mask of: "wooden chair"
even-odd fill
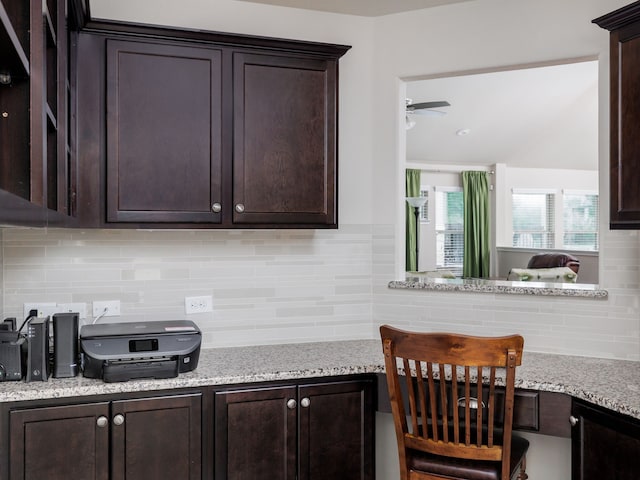
[[[381,326],[380,331],[385,359],[386,374],[398,445],[401,480],[463,479],[468,480],[510,480],[518,472],[517,480],[527,479],[525,456],[529,445],[528,440],[512,435],[515,369],[521,362],[524,339],[518,335],[503,337],[479,337],[442,333],[420,333],[404,331],[388,326]]]

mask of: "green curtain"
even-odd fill
[[[405,201],[406,223],[406,271],[417,271],[418,267],[416,264],[416,244],[415,239],[417,226],[413,208]],[[416,197],[420,196],[420,177],[421,171],[417,169],[406,169],[406,186],[405,197]]]
[[[490,259],[489,194],[489,185],[487,172],[477,171],[462,171],[464,214],[464,241],[463,278],[489,278]]]

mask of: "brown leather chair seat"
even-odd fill
[[[501,480],[501,462],[472,460],[434,455],[419,451],[413,450],[411,455],[408,455],[410,469],[429,472],[433,474],[441,475],[446,478],[462,478],[470,480]],[[529,447],[529,443],[526,439],[513,435],[511,442],[510,467],[510,478],[514,476],[515,472],[520,468],[520,465]]]
[[[528,263],[527,268],[531,269],[544,268],[565,267],[569,267],[577,274],[580,266],[580,260],[572,255],[564,253],[542,253],[532,256]]]

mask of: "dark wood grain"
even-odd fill
[[[220,214],[212,211],[212,203],[221,201],[221,56],[220,50],[195,48],[154,43],[107,40],[107,221],[166,222],[186,221],[215,223],[220,221]]]
[[[234,211],[233,223],[302,223],[333,224],[336,218],[335,181],[335,135],[334,130],[336,104],[334,93],[335,64],[328,61],[235,53],[234,61],[234,205],[244,204],[244,212]]]
[[[296,387],[291,386],[221,392],[215,392],[215,480],[237,480],[258,478],[266,480],[295,480],[297,469],[296,433],[297,417],[297,408],[287,408],[287,401],[296,399]]]
[[[637,480],[640,469],[640,421],[632,418],[596,407],[580,401],[574,401],[572,407],[572,415],[577,419],[577,423],[572,430],[572,480],[599,480],[603,479],[628,480]]]
[[[640,229],[640,147],[640,138],[637,134],[640,123],[640,3],[636,2],[593,21],[601,27],[610,30],[610,189],[610,228],[615,229]]]
[[[0,204],[0,223],[10,225],[44,226],[49,225],[70,225],[72,221],[59,217],[70,213],[70,174],[68,166],[72,161],[73,151],[69,148],[68,137],[72,124],[68,115],[71,95],[68,62],[72,49],[68,44],[69,31],[66,17],[68,2],[61,0],[31,0],[23,1],[0,2],[0,62],[10,67],[11,83],[0,87],[0,189],[30,202],[32,207],[11,211],[13,201]],[[35,223],[34,218],[43,217],[42,223]],[[68,0],[73,4],[81,0]]]
[[[374,480],[374,454],[373,381],[367,380],[336,381],[313,384],[255,387],[215,392],[215,480],[263,479],[276,480]]]
[[[78,111],[77,157],[82,157],[78,179],[78,222],[80,226],[122,228],[337,228],[337,60],[349,47],[313,43],[92,21],[79,36],[77,101]],[[208,91],[204,90],[205,76],[199,70],[197,60],[209,55],[213,60]],[[220,213],[211,212],[213,203],[220,203]],[[241,213],[236,210],[237,203],[245,207]],[[182,77],[197,79],[193,84]]]
[[[109,427],[98,428],[96,423],[98,416],[107,416],[109,411],[108,403],[100,402],[92,404],[39,408],[11,411],[10,416],[11,446],[9,460],[10,464],[11,480],[67,480],[73,478],[88,480],[109,480]]]
[[[299,403],[299,480],[374,480],[373,408],[372,383],[368,381],[353,381],[300,386],[298,397],[300,402],[305,398],[309,400],[309,406]]]
[[[195,394],[160,398],[116,401],[112,403],[111,416],[122,414],[125,420],[123,425],[111,425],[112,439],[112,454],[111,480],[131,480],[140,479],[169,480],[201,480],[201,395]]]

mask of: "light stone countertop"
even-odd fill
[[[373,373],[384,373],[384,362],[380,340],[355,340],[351,341],[327,342],[207,349],[201,350],[199,364],[195,371],[182,374],[173,379],[155,380],[136,380],[119,383],[108,383],[80,376],[69,379],[51,379],[47,382],[0,382],[0,402],[7,402],[106,394],[111,394],[245,383]],[[640,420],[640,362],[525,352],[522,364],[516,373],[516,388],[564,393]]]
[[[405,280],[390,281],[387,288],[394,289],[463,292],[510,294],[525,295],[581,297],[600,299],[605,299],[609,296],[607,290],[600,289],[598,285],[574,283],[554,283],[513,281],[482,279],[464,279],[428,278],[416,276],[407,276]]]

